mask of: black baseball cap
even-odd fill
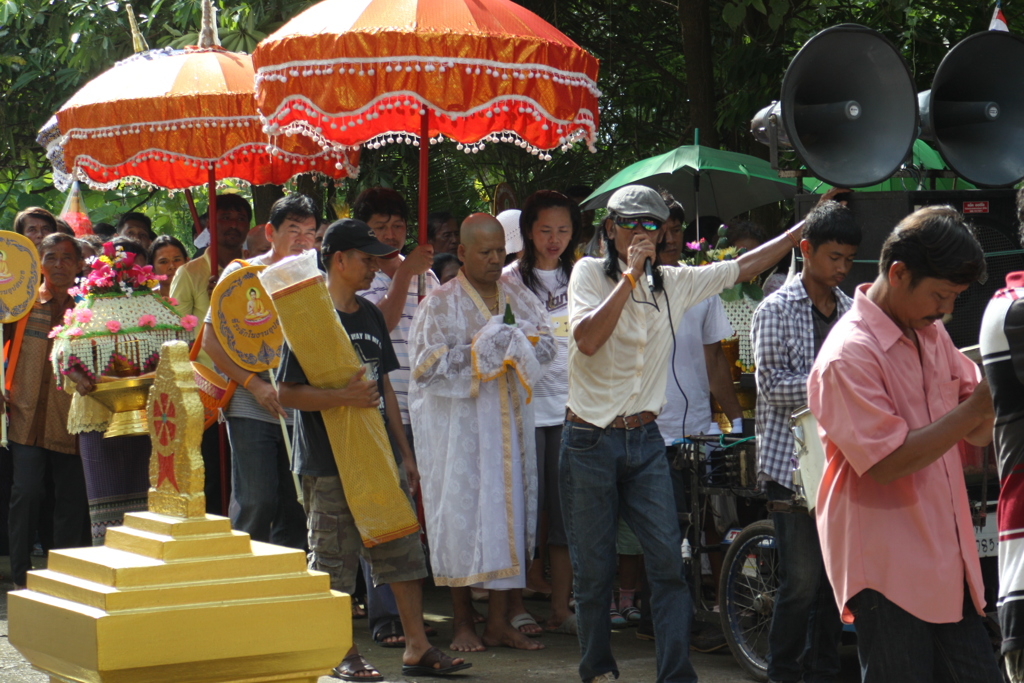
[[[328,228],[323,238],[322,249],[325,253],[331,253],[355,249],[361,252],[378,257],[391,258],[397,255],[399,250],[389,246],[379,241],[368,224],[360,220],[350,218],[346,218],[334,222]]]

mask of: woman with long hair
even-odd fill
[[[521,256],[506,268],[503,277],[519,278],[543,303],[552,319],[554,334],[558,342],[558,354],[547,372],[532,389],[535,414],[538,481],[538,544],[541,554],[528,571],[526,588],[547,593],[543,578],[543,551],[546,543],[551,569],[551,595],[552,613],[544,628],[549,631],[576,634],[576,622],[570,608],[572,572],[558,492],[558,458],[568,392],[568,283],[576,258],[576,245],[583,228],[581,213],[576,203],[560,192],[541,190],[528,197],[523,206],[519,226],[523,241]],[[526,608],[516,609],[516,600],[510,599],[510,618],[521,620]]]

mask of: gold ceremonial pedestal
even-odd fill
[[[149,389],[153,382],[153,377],[137,377],[111,381],[99,381],[89,396],[101,403],[113,413],[104,437],[113,437],[131,435],[143,435],[149,433],[146,409]]]
[[[307,570],[303,551],[251,541],[247,534],[231,530],[228,519],[204,514],[202,455],[198,452],[204,417],[183,341],[164,344],[148,407],[149,430],[153,445],[150,473],[149,512],[126,514],[123,526],[108,529],[105,546],[51,551],[47,570],[29,572],[26,589],[8,594],[9,640],[32,665],[48,674],[52,683],[314,683],[340,661],[351,645],[350,597],[330,590],[328,575]]]

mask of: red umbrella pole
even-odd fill
[[[194,237],[196,237],[200,234],[202,229],[198,213],[195,204],[191,189],[186,188],[184,192],[193,221],[194,229]]]
[[[418,227],[418,244],[425,244],[427,239],[428,191],[428,175],[429,133],[429,110],[425,110],[425,112],[421,117],[419,160],[419,204]]]
[[[208,250],[209,251],[211,267],[211,277],[216,276],[219,270],[218,266],[216,216],[216,174],[214,166],[211,164],[209,168],[208,193],[209,194],[208,211],[208,221],[207,228],[209,232],[210,242]]]
[[[419,168],[419,197],[418,220],[418,242],[421,246],[427,242],[428,190],[429,156],[429,110],[425,108],[421,118]],[[418,275],[418,294],[420,301],[426,296],[426,280],[425,275]]]

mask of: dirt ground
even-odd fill
[[[579,649],[576,637],[546,633],[541,639],[546,646],[543,651],[527,652],[498,648],[467,656],[474,666],[462,676],[453,676],[448,680],[469,682],[570,682],[579,680],[577,672]],[[9,566],[6,556],[0,559],[0,630],[0,683],[48,683],[49,677],[32,668],[7,641],[7,592],[14,587],[9,581]],[[655,683],[655,643],[635,639],[635,629],[627,628],[613,632],[612,641],[620,672],[620,681],[632,683]],[[406,683],[442,680],[434,678],[412,679],[401,676],[401,650],[382,648],[374,644],[364,619],[354,621],[355,640],[360,650],[384,675],[388,683]],[[691,657],[701,681],[705,683],[739,683],[749,681],[726,648],[714,654],[691,653]],[[450,641],[451,606],[446,589],[429,588],[424,595],[425,617],[439,632],[432,642],[446,651]],[[856,655],[852,648],[844,648],[844,683],[858,681]],[[539,618],[548,614],[547,602],[527,600],[527,607]],[[325,675],[318,683],[328,683],[338,680]],[[486,610],[486,605],[480,605],[481,612]],[[44,560],[38,558],[40,567]]]

